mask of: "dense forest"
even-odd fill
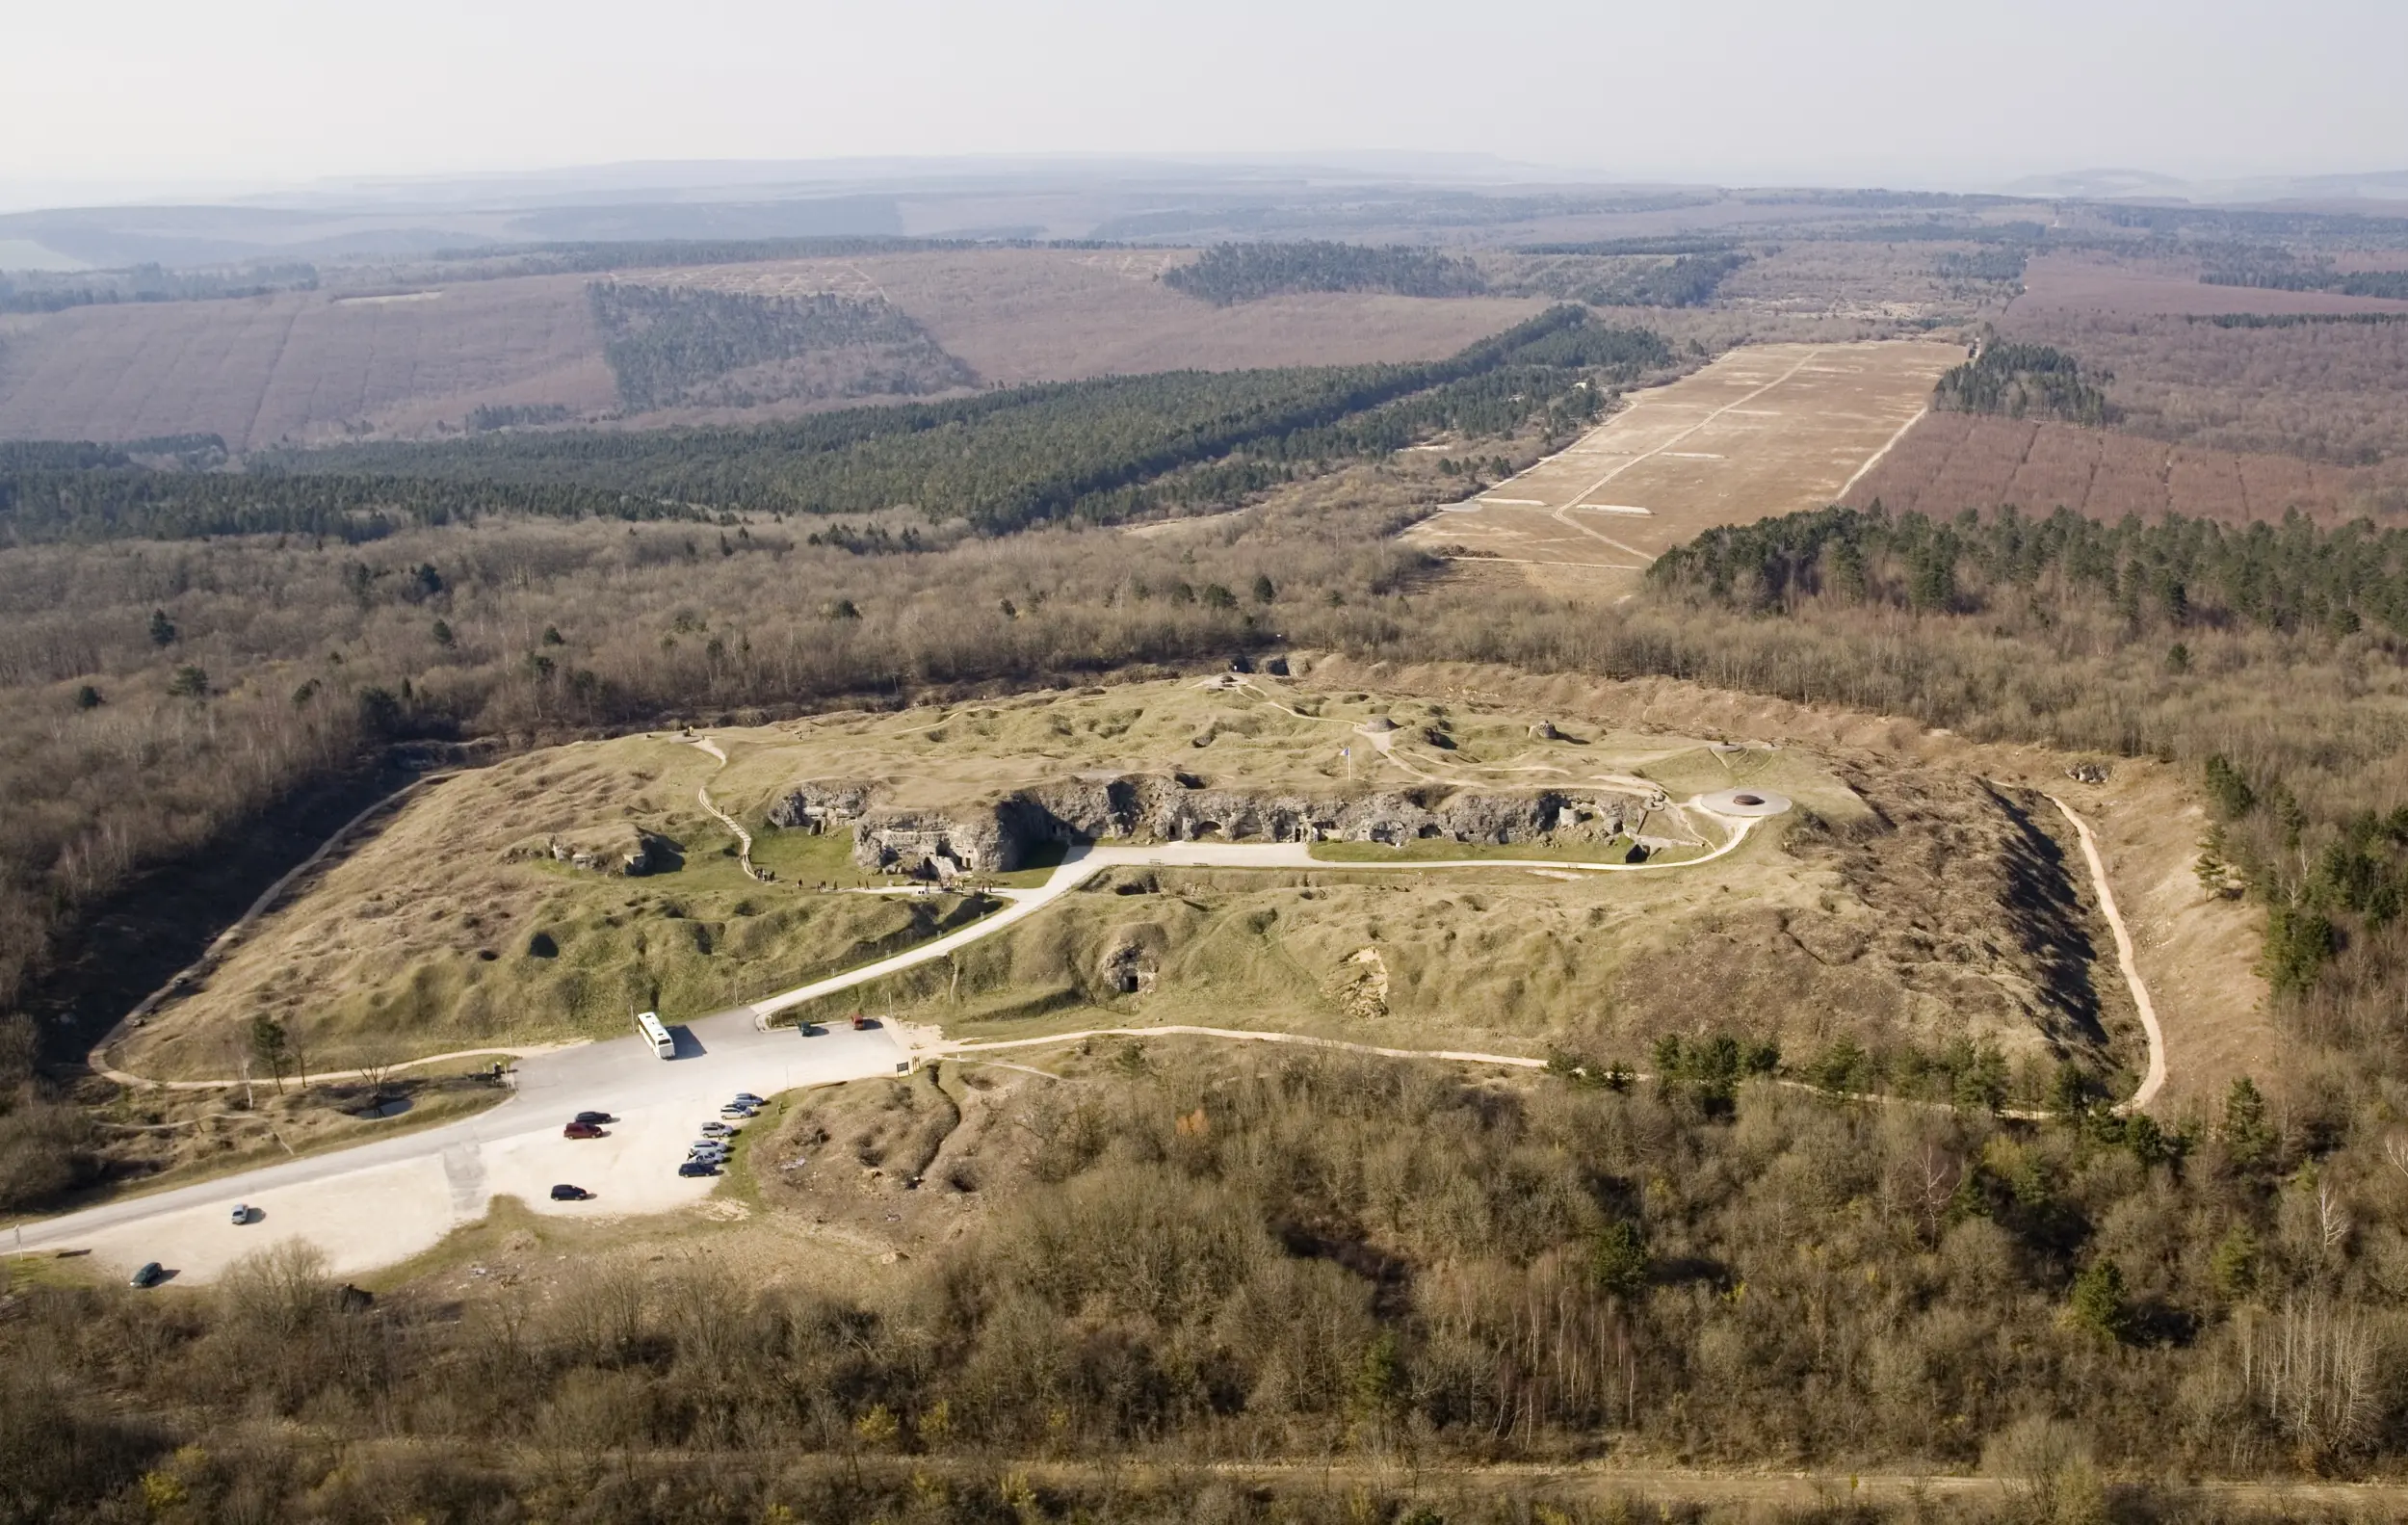
[[[1573,293],[1577,300],[1598,306],[1694,307],[1711,303],[1723,280],[1751,260],[1745,252],[1728,251],[1717,253],[1688,253],[1677,255],[1667,263],[1643,265],[1610,279]]]
[[[520,513],[571,518],[593,516],[636,520],[694,517],[699,511],[651,498],[572,486],[457,483],[406,477],[327,473],[306,476],[163,470],[144,465],[123,450],[108,449],[87,465],[13,465],[0,446],[0,546],[118,539],[179,540],[222,536],[290,535],[357,543],[382,539],[404,526],[466,522],[485,513]]]
[[[625,270],[648,270],[811,258],[851,257],[975,247],[962,241],[852,235],[746,239],[691,239],[545,242],[440,250],[429,256],[432,261],[478,266],[487,275],[552,273],[602,274]]]
[[[472,433],[485,433],[504,429],[546,426],[566,422],[572,415],[566,405],[549,404],[529,405],[481,405],[471,409],[465,421],[465,427]]]
[[[1751,262],[1752,256],[1720,241],[1687,239],[1635,239],[1589,245],[1542,246],[1522,250],[1491,281],[1492,289],[1505,295],[1536,295],[1596,306],[1700,307],[1712,302],[1725,278]]]
[[[940,348],[912,318],[885,302],[826,294],[784,298],[602,280],[589,286],[589,303],[625,409],[638,413],[685,403],[746,407],[788,398],[851,397],[926,394],[972,385],[977,379],[968,366]],[[817,366],[777,370],[774,363],[817,359]]]
[[[2342,325],[2356,328],[2370,328],[2408,324],[2408,313],[2298,313],[2285,314],[2233,313],[2207,315],[2186,315],[2185,323],[2203,324],[2225,329],[2280,329]]]
[[[1934,406],[1947,410],[2002,415],[2014,418],[2040,417],[2094,426],[2113,421],[2117,412],[2099,386],[2086,377],[2073,356],[2050,346],[2005,342],[1988,335],[1973,359],[1943,374],[1934,390]]]
[[[1675,235],[1640,236],[1569,243],[1543,243],[1516,246],[1515,253],[1532,256],[1616,257],[1645,255],[1688,255],[1737,252],[1738,246],[1730,238],[1706,235]]]
[[[2028,260],[2028,252],[2026,249],[2008,246],[1995,246],[1967,252],[1944,251],[1934,259],[1934,273],[1948,279],[1974,281],[2010,283],[2022,281]]]
[[[282,290],[315,290],[320,276],[315,267],[305,263],[267,263],[221,271],[170,271],[154,263],[119,270],[57,273],[19,271],[0,273],[0,313],[46,313],[97,304],[214,300],[260,296]]]
[[[1423,249],[1404,247],[1377,248],[1335,242],[1225,243],[1207,248],[1195,261],[1166,271],[1160,278],[1171,288],[1221,306],[1291,292],[1381,292],[1419,297],[1454,297],[1476,295],[1486,289],[1483,277],[1474,261]]]
[[[2325,260],[2303,260],[2280,251],[2260,252],[2209,267],[2198,277],[2205,284],[2277,290],[2324,292],[2348,296],[2408,301],[2408,270],[2343,272]]]
[[[1667,589],[1696,590],[1753,608],[1782,607],[1801,598],[1827,598],[1904,609],[1978,614],[2009,600],[2096,600],[2126,618],[2173,629],[2321,630],[2345,636],[2370,624],[2408,639],[2408,529],[2378,530],[2364,521],[2325,530],[2299,516],[2237,530],[2178,516],[2149,525],[2132,517],[2112,526],[2061,510],[2045,518],[2028,518],[2012,509],[1939,522],[1919,513],[1889,515],[1877,504],[1866,511],[1836,508],[1713,530],[1664,555],[1650,569],[1651,580]]]

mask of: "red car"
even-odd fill
[[[594,1139],[606,1136],[604,1130],[595,1124],[580,1121],[572,1121],[563,1127],[563,1137],[572,1140]]]

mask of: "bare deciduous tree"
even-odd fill
[[[360,1078],[373,1094],[382,1094],[400,1062],[397,1055],[389,1046],[380,1043],[371,1046],[361,1053],[355,1067]]]
[[[2342,1249],[2347,1240],[2351,1225],[2344,1203],[2333,1185],[2327,1182],[2318,1184],[2316,1201],[2317,1217],[2320,1244],[2326,1253],[2330,1254]]]
[[[2267,1418],[2293,1443],[2312,1455],[2340,1454],[2356,1448],[2368,1439],[2378,1409],[2378,1343],[2370,1326],[2359,1311],[2318,1297],[2287,1301],[2279,1313],[2253,1313],[2236,1321],[2236,1341],[2241,1376]]]

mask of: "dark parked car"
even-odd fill
[[[756,1107],[761,1104],[763,1098],[750,1092],[739,1092],[732,1099],[736,1103]]]
[[[678,1165],[678,1174],[682,1177],[692,1177],[710,1176],[719,1173],[716,1164],[701,1160],[689,1160]]]
[[[580,1201],[589,1199],[593,1194],[584,1188],[571,1184],[555,1184],[550,1190],[551,1199],[557,1201]]]
[[[573,1120],[579,1123],[593,1124],[597,1125],[610,1123],[617,1120],[613,1115],[602,1111],[583,1111],[578,1113]]]
[[[165,1269],[159,1262],[153,1261],[144,1264],[134,1272],[129,1279],[129,1284],[136,1288],[151,1288],[165,1279]]]
[[[563,1137],[574,1140],[599,1138],[605,1136],[602,1128],[594,1124],[581,1120],[568,1123],[563,1130]]]

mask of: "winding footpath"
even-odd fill
[[[2052,795],[2048,798],[2075,828],[2103,915],[2111,932],[2119,966],[2137,1010],[2146,1039],[2147,1060],[2145,1074],[2133,1096],[2114,1109],[2122,1115],[2144,1110],[2159,1094],[2167,1079],[2167,1059],[2163,1032],[2152,999],[2136,964],[2135,946],[2115,901],[2102,855],[2090,826],[2063,801]]]
[[[706,783],[697,788],[697,801],[703,810],[733,833],[739,844],[739,863],[748,878],[765,881],[768,877],[766,873],[755,868],[751,860],[753,840],[749,832],[735,818],[720,809],[711,797]],[[707,738],[686,738],[689,742],[718,759],[720,770],[727,765],[728,759],[725,753],[714,740]]]

